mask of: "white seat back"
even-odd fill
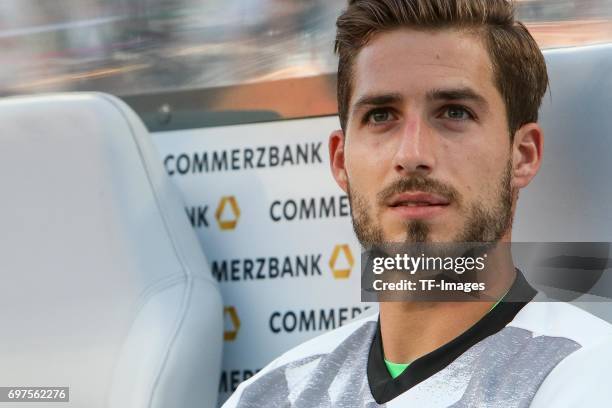
[[[170,182],[140,120],[119,99],[103,94],[61,94],[0,99],[0,256],[2,284],[0,288],[0,320],[2,328],[0,384],[8,386],[70,386],[70,407],[108,407],[151,408],[210,407],[216,405],[222,350],[222,304],[220,295],[186,215],[179,194]]]

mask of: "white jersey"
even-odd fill
[[[612,407],[612,388],[609,375],[612,369],[612,325],[568,303],[539,301],[537,297],[529,302],[502,302],[472,327],[449,343],[416,360],[397,378],[391,378],[384,363],[378,315],[359,320],[311,340],[291,350],[275,360],[250,379],[242,383],[225,404],[223,408],[242,407],[351,407],[529,407]],[[529,286],[519,272],[509,293]]]

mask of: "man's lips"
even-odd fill
[[[388,203],[391,210],[403,218],[419,219],[426,218],[430,218],[439,214],[450,205],[449,200],[442,196],[437,194],[418,192],[403,193],[392,196]]]
[[[419,206],[442,205],[444,206],[449,204],[449,201],[447,199],[440,195],[435,194],[418,192],[412,193],[403,193],[392,196],[389,202],[389,206],[393,207],[402,206]]]

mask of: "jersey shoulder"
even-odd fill
[[[562,324],[564,320],[553,322],[552,326],[557,334],[574,339],[581,347],[558,363],[543,381],[534,398],[531,406],[536,408],[553,407],[565,408],[582,406],[589,407],[609,407],[612,403],[612,389],[609,385],[609,377],[612,364],[612,325],[575,306],[559,304],[554,308],[563,312],[558,315],[566,317],[565,322],[569,327],[562,329],[557,329],[557,325]]]
[[[508,326],[521,328],[532,332],[533,337],[539,336],[560,337],[574,341],[582,347],[588,347],[599,344],[602,340],[612,336],[612,325],[606,321],[570,303],[555,301],[533,301],[525,305]]]
[[[353,339],[364,347],[369,347],[369,343],[377,327],[378,313],[361,318],[305,342],[286,352],[274,360],[252,377],[240,384],[236,390],[222,407],[227,408],[242,406],[242,399],[248,400],[250,407],[254,401],[260,401],[264,399],[269,403],[274,400],[281,405],[291,394],[296,385],[301,383],[313,373],[321,358],[328,356],[342,344]]]

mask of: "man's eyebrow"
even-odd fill
[[[353,105],[351,110],[354,112],[366,106],[380,106],[402,102],[403,98],[400,93],[384,93],[382,94],[367,94],[360,97]]]
[[[488,108],[488,103],[486,99],[475,91],[468,87],[463,88],[441,89],[435,89],[427,93],[427,99],[434,101],[437,100],[453,101],[460,100],[470,100],[474,102],[484,108]]]

